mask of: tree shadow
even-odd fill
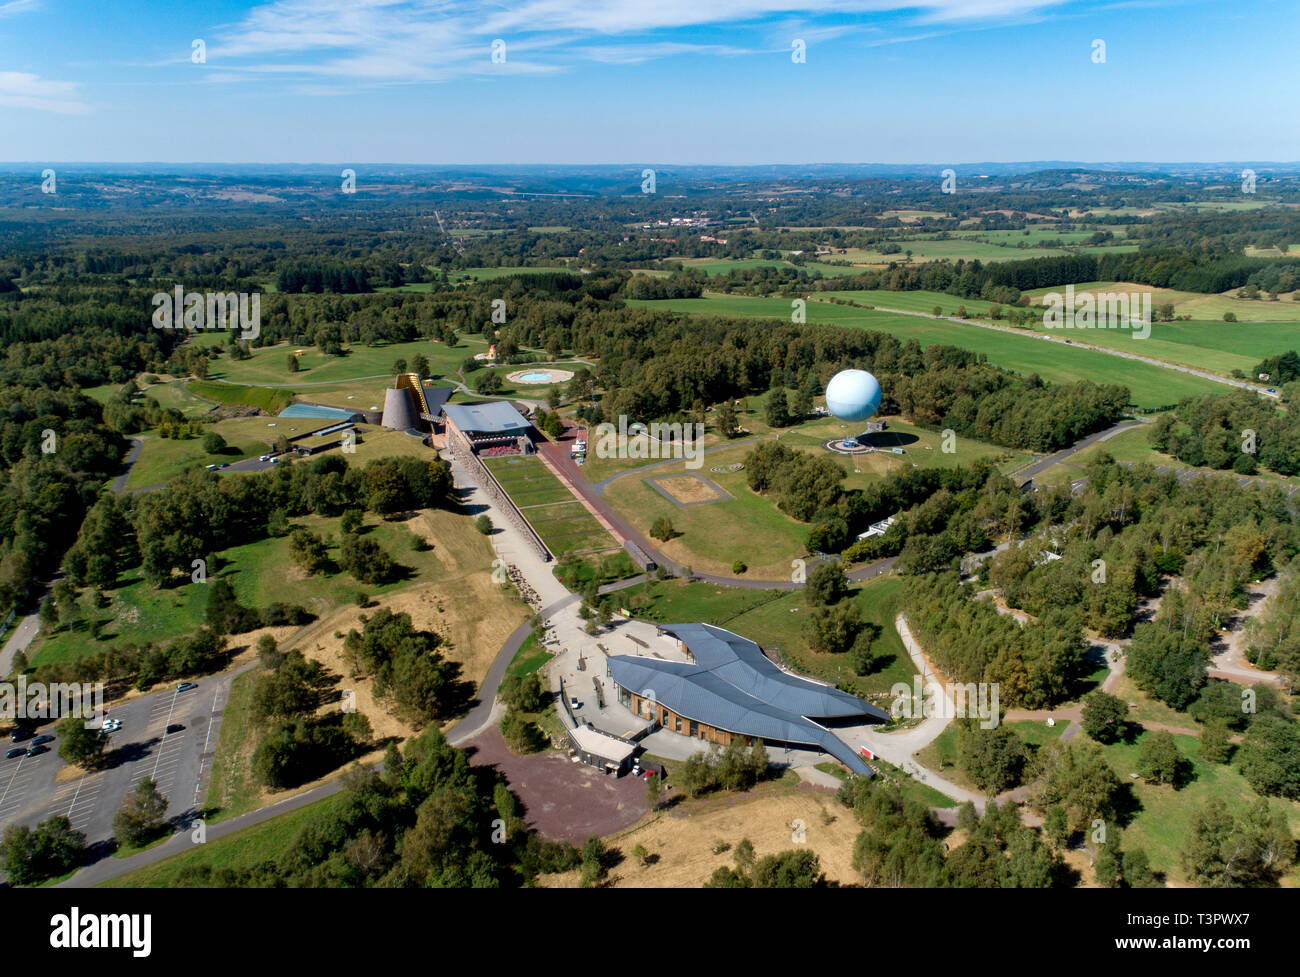
[[[901,447],[915,443],[920,440],[918,436],[904,432],[894,431],[881,431],[864,435],[858,438],[859,442],[870,447],[881,448],[887,448]]]
[[[1114,794],[1114,802],[1117,822],[1122,827],[1127,827],[1144,808],[1136,793],[1132,782],[1124,782]]]

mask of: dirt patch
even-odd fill
[[[859,881],[851,866],[853,845],[861,829],[850,810],[840,805],[833,795],[802,785],[796,789],[781,789],[781,793],[759,792],[716,798],[726,803],[695,813],[690,805],[660,815],[605,841],[623,854],[623,860],[610,871],[611,884],[620,887],[689,888],[703,886],[717,867],[734,865],[734,846],[745,837],[752,842],[759,858],[806,845],[816,852],[827,879],[850,885]],[[581,872],[574,872],[542,877],[538,884],[549,887],[576,887]],[[653,857],[647,866],[640,866],[630,854],[638,843]],[[717,838],[730,843],[731,849],[715,856],[712,849]],[[801,823],[803,842],[794,840]]]
[[[493,725],[463,745],[471,751],[470,762],[472,766],[493,766],[505,777],[510,787],[524,804],[526,823],[546,837],[579,845],[591,835],[604,836],[626,829],[643,817],[646,811],[646,785],[640,778],[629,776],[615,777],[583,763],[575,763],[557,751],[523,756],[510,753],[497,727]]]
[[[716,501],[723,497],[710,485],[692,474],[657,479],[655,483],[679,503],[686,504]]]
[[[379,607],[388,607],[394,614],[408,613],[415,628],[435,632],[443,638],[441,653],[462,665],[461,678],[479,687],[509,635],[531,615],[512,589],[508,590],[492,581],[490,544],[473,529],[472,522],[462,514],[444,510],[422,510],[406,525],[431,545],[442,567],[440,579],[377,597],[372,607],[341,606],[301,630],[281,629],[273,631],[283,650],[297,648],[339,677],[338,690],[352,690],[356,710],[368,718],[376,741],[391,737],[402,741],[416,732],[412,727],[389,714],[388,704],[375,698],[372,677],[353,678],[343,655],[344,639],[349,630],[363,628],[362,616],[371,617]],[[306,784],[290,792],[261,790],[262,806],[311,788]],[[238,762],[248,765],[255,742],[249,742]],[[322,713],[340,710],[343,702],[335,701],[320,707]],[[248,656],[260,631],[238,638],[249,645]],[[320,784],[337,776],[337,771],[314,783]]]

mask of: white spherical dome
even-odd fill
[[[863,370],[851,369],[836,374],[830,381],[826,390],[827,409],[836,417],[847,422],[859,422],[867,420],[879,409],[882,398],[882,391],[879,383],[873,375]]]

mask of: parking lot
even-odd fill
[[[207,783],[221,715],[232,675],[226,675],[199,683],[195,688],[181,691],[175,686],[107,708],[105,717],[120,721],[122,727],[110,733],[106,765],[102,769],[86,772],[69,771],[57,752],[58,741],[48,743],[49,750],[34,757],[0,759],[0,830],[12,823],[36,824],[53,815],[63,815],[93,843],[111,838],[113,819],[127,794],[144,778],[152,778],[168,802],[167,815],[174,819],[196,812]],[[38,727],[37,733],[53,734],[53,722]]]

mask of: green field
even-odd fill
[[[1117,743],[1103,748],[1109,762],[1122,783],[1129,784],[1139,808],[1131,823],[1124,827],[1122,844],[1127,848],[1145,848],[1155,871],[1165,873],[1171,881],[1185,882],[1179,863],[1179,853],[1197,814],[1211,797],[1221,797],[1233,814],[1240,814],[1259,798],[1234,766],[1206,763],[1197,752],[1197,737],[1182,735],[1173,736],[1178,749],[1191,764],[1194,780],[1179,791],[1168,785],[1155,785],[1132,779],[1129,774],[1137,771],[1137,760],[1143,737],[1151,734],[1144,732],[1132,743]],[[1271,798],[1270,807],[1284,812],[1294,836],[1300,834],[1300,803]],[[1291,885],[1295,884],[1298,871],[1294,868],[1288,877]]]
[[[448,271],[448,278],[452,285],[473,281],[489,281],[514,275],[541,274],[572,270],[562,266],[535,267],[531,266],[505,266],[503,267],[482,267],[463,269],[452,269]],[[428,293],[445,288],[441,283],[419,282],[395,286],[376,287],[375,292],[395,292]],[[542,229],[537,230],[568,230],[559,228]]]
[[[338,801],[338,797],[328,797],[244,829],[225,838],[194,846],[190,849],[101,884],[104,888],[174,888],[183,884],[182,872],[204,865],[214,870],[222,869],[239,870],[250,869],[266,860],[273,860],[293,842],[301,829],[318,815],[326,812]]]
[[[914,239],[898,239],[891,242],[901,249],[898,253],[885,253],[877,250],[852,248],[842,255],[837,252],[823,261],[848,262],[855,265],[878,266],[896,262],[902,264],[909,262],[906,252],[911,251],[911,263],[935,260],[977,260],[988,262],[1019,260],[1068,254],[1066,249],[1052,248],[1004,246],[971,238],[957,238],[942,240],[918,237]]]
[[[1100,383],[1119,383],[1128,386],[1137,408],[1150,409],[1175,403],[1183,397],[1222,392],[1225,388],[1215,382],[1152,365],[1114,357],[1104,353],[1044,342],[1031,333],[995,330],[943,320],[858,309],[826,303],[809,303],[808,321],[888,332],[902,340],[915,339],[922,345],[951,345],[986,354],[990,363],[1023,375],[1035,373],[1049,382],[1068,383],[1082,379]],[[629,303],[691,314],[782,319],[789,322],[791,303],[785,299],[709,295],[701,298],[634,302]]]
[[[412,531],[400,522],[377,521],[373,516],[366,516],[367,536],[379,543],[407,574],[382,585],[363,585],[343,571],[307,577],[296,569],[289,553],[289,537],[270,538],[232,548],[221,554],[217,567],[208,566],[208,577],[221,576],[230,582],[240,602],[259,609],[274,600],[301,605],[319,616],[342,604],[351,602],[361,589],[375,598],[405,586],[410,576],[436,576],[443,570],[434,548],[415,552],[411,547]],[[81,595],[81,620],[39,641],[31,658],[33,664],[72,660],[117,642],[162,643],[195,630],[204,622],[209,591],[203,583],[189,582],[161,591],[146,584],[136,569],[125,575],[118,588],[106,591],[111,603],[105,608],[94,607],[88,594]],[[325,537],[330,543],[329,557],[337,559],[341,519],[310,516],[293,521]],[[241,639],[235,635],[231,646],[238,646]]]
[[[615,542],[585,507],[550,471],[538,457],[506,456],[482,460],[553,554],[557,557],[567,553],[579,554],[614,549]]]
[[[128,476],[127,487],[133,489],[159,484],[194,466],[202,467],[212,464],[232,463],[250,457],[256,457],[265,452],[274,438],[274,429],[267,429],[265,420],[260,418],[226,419],[204,427],[202,433],[189,439],[161,438],[154,429],[136,435],[144,445]],[[203,449],[203,436],[208,433],[219,433],[227,442],[226,450],[218,454],[210,454]]]
[[[705,455],[705,466],[698,471],[734,497],[701,505],[677,506],[645,481],[646,477],[686,473],[683,460],[670,461],[648,472],[628,474],[608,484],[604,497],[641,532],[647,533],[657,517],[667,517],[679,535],[667,542],[654,541],[654,545],[675,561],[706,573],[730,575],[733,561],[740,559],[748,565],[747,577],[766,580],[789,579],[791,560],[805,553],[804,543],[810,527],[780,512],[774,503],[748,489],[744,472],[713,472],[709,467],[741,462],[753,445],[749,443]]]
[[[857,290],[853,291],[830,291],[814,293],[814,299],[823,300],[836,298],[882,309],[891,309],[928,314],[932,314],[935,307],[940,307],[942,315],[957,315],[959,306],[963,306],[970,315],[985,315],[993,303],[977,299],[964,299],[944,293],[920,290],[912,291]],[[814,314],[810,308],[810,317]]]
[[[462,345],[450,348],[445,343],[421,340],[416,342],[367,346],[358,344],[345,347],[343,355],[328,355],[312,346],[294,346],[283,344],[255,349],[248,360],[236,360],[226,357],[213,364],[209,375],[232,383],[291,388],[307,399],[315,399],[313,388],[338,385],[365,379],[379,379],[381,389],[391,383],[394,361],[404,359],[409,363],[417,353],[429,359],[431,376],[453,375],[462,361],[481,349]],[[297,372],[290,372],[287,365],[289,357],[302,350],[302,355],[295,357],[299,368]]]
[[[1201,323],[1214,327],[1204,332],[1206,337],[1217,331],[1225,337],[1235,336],[1234,326],[1248,323],[1280,323],[1300,330],[1300,305],[1289,296],[1278,300],[1236,298],[1235,291],[1219,294],[1208,294],[1182,291],[1134,283],[1106,281],[1075,284],[1075,295],[1085,292],[1103,292],[1150,293],[1153,307],[1172,302],[1176,315],[1191,315],[1191,322],[1153,324],[1153,331],[1166,326],[1191,326]],[[1050,292],[1064,293],[1064,286],[1031,290],[1026,293],[1034,303],[1040,302],[1042,296]],[[1222,322],[1224,312],[1233,312],[1240,321],[1235,324]],[[1214,348],[1235,349],[1235,344]]]
[[[259,408],[269,414],[276,414],[292,402],[293,394],[291,390],[270,388],[209,380],[199,381],[195,380],[188,384],[189,391],[199,397],[229,405],[250,406]]]

